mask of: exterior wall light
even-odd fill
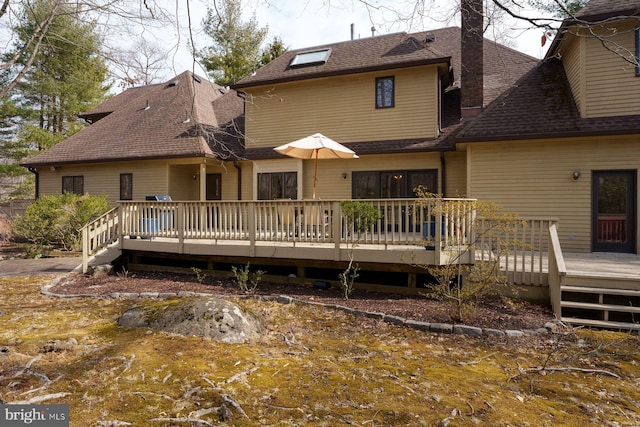
[[[581,176],[581,172],[577,171],[574,171],[571,176],[571,180],[573,181],[577,181],[579,180]]]

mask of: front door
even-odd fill
[[[218,173],[214,174],[206,174],[206,200],[221,200],[222,180],[222,175]]]
[[[620,252],[631,253],[635,252],[636,192],[636,171],[594,171],[593,175],[592,190],[592,226],[593,252]]]

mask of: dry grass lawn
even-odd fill
[[[228,345],[191,337],[174,336],[151,330],[128,330],[117,327],[117,319],[127,308],[153,302],[149,300],[54,298],[41,295],[38,290],[52,278],[34,278],[0,278],[0,399],[7,402],[69,403],[71,426],[275,426],[304,425],[407,426],[468,425],[535,426],[640,425],[640,342],[637,335],[579,330],[539,337],[478,339],[462,336],[432,334],[352,316],[325,308],[244,300],[237,303],[264,319],[268,333],[250,344]]]

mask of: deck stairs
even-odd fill
[[[561,297],[561,320],[569,324],[600,328],[640,331],[640,278],[622,275],[587,273],[582,272],[576,273],[567,272],[564,282],[560,287]]]
[[[94,255],[90,256],[88,262],[88,267],[93,268],[103,265],[110,264],[114,261],[121,256],[122,252],[118,246],[118,242],[115,242],[105,247],[100,250]]]

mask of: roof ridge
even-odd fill
[[[298,53],[336,46],[354,42],[369,42],[376,39],[395,37],[403,35],[410,37],[418,34],[422,34],[432,32],[442,32],[446,30],[459,29],[457,26],[452,26],[448,27],[424,30],[408,33],[410,32],[403,31],[366,37],[359,38],[326,43],[314,46],[309,46],[296,49],[291,49],[290,52]]]

